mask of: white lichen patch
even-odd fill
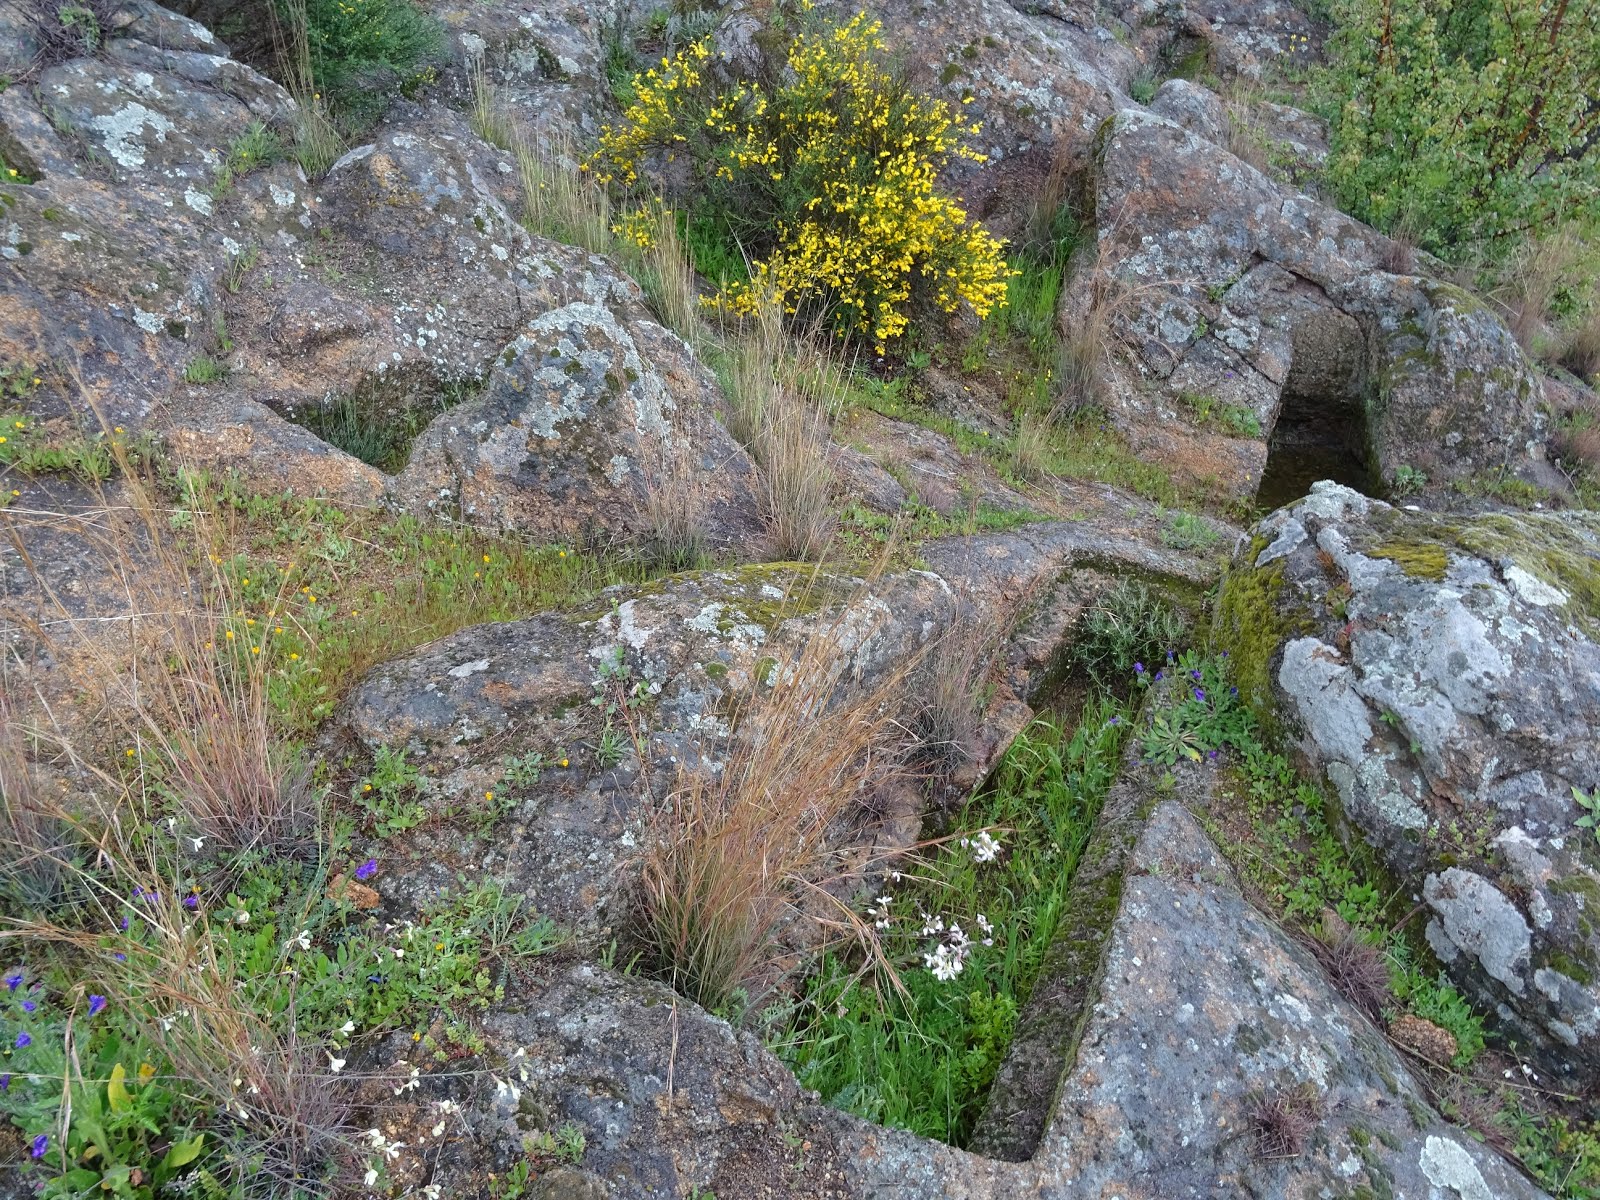
[[[171,120],[139,103],[132,101],[112,113],[95,115],[87,121],[88,126],[101,134],[106,153],[124,169],[134,170],[144,166],[146,159],[144,137],[147,130],[157,143],[165,143],[167,134],[176,128]]]
[[[213,202],[211,196],[191,187],[185,191],[184,198],[186,204],[195,211],[208,216],[213,213]]]
[[[1418,1162],[1424,1174],[1435,1187],[1452,1191],[1462,1200],[1495,1200],[1494,1195],[1467,1150],[1454,1140],[1430,1135],[1426,1140]]]

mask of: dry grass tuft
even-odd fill
[[[948,775],[968,762],[979,732],[984,704],[983,692],[992,660],[1006,632],[971,617],[953,623],[933,646],[927,659],[927,691],[914,723],[920,757],[929,764],[937,775]]]
[[[227,552],[214,515],[199,508],[176,514],[161,506],[119,447],[125,503],[103,507],[95,520],[82,522],[78,532],[91,548],[98,572],[123,599],[120,613],[84,618],[39,575],[44,613],[16,613],[11,620],[68,667],[84,694],[99,697],[104,707],[103,729],[150,780],[147,793],[136,797],[141,813],[163,812],[184,825],[186,831],[235,850],[258,848],[281,851],[302,848],[316,832],[317,800],[309,764],[272,729],[268,682],[270,627],[240,618],[238,591],[224,569]],[[273,610],[287,611],[287,574]],[[26,546],[27,532],[12,525],[18,545]]]
[[[1559,357],[1560,364],[1593,384],[1600,384],[1600,287],[1597,287],[1586,314],[1567,330],[1563,336]],[[1591,461],[1600,462],[1600,455]]]
[[[281,79],[295,101],[293,154],[310,180],[315,181],[323,177],[344,151],[344,141],[334,120],[330,106],[322,97],[313,70],[309,37],[309,21],[306,0],[284,0],[281,10],[276,4],[266,6],[270,17],[272,40],[278,60]]]
[[[648,571],[669,573],[702,568],[709,560],[709,540],[705,525],[705,506],[702,486],[679,457],[673,457],[655,479],[647,481],[645,501],[642,508],[643,528],[633,547],[633,555]]]
[[[861,867],[849,844],[859,805],[870,786],[898,768],[904,756],[904,733],[896,711],[906,672],[898,671],[869,689],[853,690],[846,674],[849,647],[861,634],[848,614],[818,631],[795,653],[771,659],[732,721],[735,730],[724,754],[705,746],[701,766],[685,768],[654,815],[641,872],[641,930],[659,969],[677,988],[709,1009],[723,1005],[739,988],[756,998],[776,981],[779,934],[807,901],[824,901],[839,932],[862,941],[875,959],[872,931],[831,895]],[[703,762],[714,757],[723,762],[715,774]]]
[[[1113,284],[1101,276],[1095,280],[1090,301],[1085,309],[1064,323],[1054,365],[1051,420],[1058,422],[1103,406],[1111,352],[1110,324],[1119,301],[1112,293]]]
[[[704,353],[711,344],[710,333],[701,315],[700,295],[696,276],[680,239],[676,219],[671,211],[659,208],[654,217],[651,245],[637,254],[638,262],[631,265],[642,289],[661,322],[676,333],[698,353]]]
[[[1050,423],[1048,418],[1026,408],[1017,414],[1008,462],[1012,471],[1018,478],[1031,482],[1038,482],[1049,476],[1050,440]]]
[[[59,893],[69,851],[68,829],[37,790],[21,713],[17,709],[5,666],[0,664],[0,899],[7,899],[24,911],[38,911],[49,905]]]
[[[612,208],[606,189],[581,168],[582,156],[568,135],[552,130],[542,144],[531,136],[520,139],[515,148],[523,195],[523,224],[533,234],[602,254],[615,251]]]
[[[730,406],[730,431],[746,448],[762,473],[763,507],[774,558],[809,562],[823,557],[835,532],[834,500],[836,481],[827,457],[830,441],[828,416],[838,405],[844,374],[810,338],[791,339],[784,331],[779,305],[769,302],[732,346],[727,389]]]
[[[1380,949],[1362,940],[1340,921],[1325,921],[1321,936],[1311,941],[1312,950],[1338,991],[1371,1020],[1378,1021],[1384,1009],[1393,1003],[1388,966]]]
[[[1506,266],[1501,283],[1494,294],[1509,328],[1526,353],[1542,355],[1553,348],[1556,338],[1554,308],[1559,296],[1572,280],[1583,274],[1594,253],[1575,229],[1568,225],[1545,237],[1525,243]]]
[[[1247,1113],[1247,1119],[1254,1130],[1257,1156],[1266,1160],[1293,1159],[1303,1153],[1323,1116],[1322,1104],[1313,1084],[1306,1083],[1297,1088],[1258,1096],[1251,1101]]]
[[[490,77],[485,58],[480,55],[470,60],[467,72],[470,105],[469,114],[472,129],[486,142],[508,153],[517,144],[518,130],[506,110],[498,86]]]

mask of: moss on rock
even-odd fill
[[[1232,663],[1231,674],[1242,695],[1267,730],[1274,732],[1279,728],[1273,706],[1272,663],[1287,641],[1311,628],[1309,613],[1285,595],[1284,567],[1281,559],[1260,568],[1254,564],[1269,542],[1258,534],[1223,578],[1215,608],[1211,633],[1213,648],[1227,653]]]

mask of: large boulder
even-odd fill
[[[1575,823],[1585,815],[1573,792],[1592,795],[1600,777],[1600,520],[1588,513],[1450,517],[1397,509],[1332,484],[1318,484],[1309,498],[1264,520],[1227,579],[1218,607],[1218,633],[1234,652],[1243,690],[1276,718],[1338,791],[1344,816],[1428,911],[1427,939],[1456,980],[1557,1076],[1592,1083],[1600,1074],[1600,838]]]
[[[1190,594],[1212,577],[1209,565],[1087,522],[1035,524],[1010,533],[944,539],[923,547],[924,570],[894,572],[869,582],[792,563],[683,574],[640,587],[616,588],[593,608],[465,629],[374,671],[350,698],[342,726],[364,748],[405,747],[442,809],[502,788],[505,756],[540,754],[547,768],[490,845],[481,847],[452,827],[420,830],[409,839],[414,870],[386,874],[385,887],[422,895],[460,869],[494,874],[590,942],[609,934],[627,887],[626,867],[646,834],[650,781],[670,782],[682,763],[726,752],[734,706],[770,689],[771,670],[816,637],[843,696],[872,688],[960,630],[996,630],[997,681],[987,720],[997,730],[970,747],[973,778],[981,775],[1061,673],[1065,633],[1093,596],[1074,576],[1092,567],[1118,562]],[[914,841],[921,826],[920,798],[891,777],[878,801],[863,807],[869,839],[900,849]],[[924,661],[897,694],[909,726],[936,662]],[[612,762],[597,751],[608,721],[627,751]],[[626,721],[605,711],[619,685],[634,698]]]
[[[1492,471],[1532,469],[1544,428],[1537,375],[1511,335],[1483,303],[1451,284],[1410,272],[1390,240],[1342,213],[1284,186],[1208,138],[1217,123],[1191,96],[1170,88],[1159,106],[1175,118],[1128,107],[1107,121],[1099,133],[1090,189],[1096,236],[1063,302],[1063,323],[1102,322],[1108,331],[1115,368],[1107,389],[1112,416],[1141,453],[1192,477],[1212,477],[1231,493],[1253,495],[1274,466],[1288,474],[1262,491],[1304,495],[1306,466],[1340,470],[1347,482],[1381,486],[1404,467],[1422,472],[1435,484]]]
[[[0,122],[8,165],[18,172],[0,185],[0,361],[48,367],[39,405],[89,401],[112,423],[141,424],[175,384],[188,360],[208,344],[218,316],[226,255],[215,223],[214,179],[232,144],[256,122],[280,121],[292,112],[293,102],[277,84],[231,60],[207,30],[149,3],[127,5],[131,19],[107,40],[104,56],[46,65],[29,85],[0,89]]]
[[[670,502],[659,494],[677,489],[672,501],[707,523],[716,550],[752,548],[760,542],[758,482],[749,456],[724,428],[724,398],[714,377],[682,340],[650,319],[622,323],[611,309],[578,301],[536,316],[496,359],[483,393],[438,418],[413,447],[410,462],[390,493],[415,511],[442,502],[471,521],[561,539],[593,540],[648,535],[650,504]]]

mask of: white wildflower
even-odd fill
[[[973,861],[980,864],[995,861],[1000,851],[1002,845],[987,832],[983,831],[971,838],[962,838],[959,843],[962,847],[971,851]]]
[[[348,1059],[335,1057],[332,1055],[328,1055],[330,1070],[335,1074],[339,1073],[346,1065]]]
[[[311,936],[309,930],[303,929],[299,934],[291,938],[285,944],[285,950],[295,946],[304,951],[309,951],[311,944]]]

